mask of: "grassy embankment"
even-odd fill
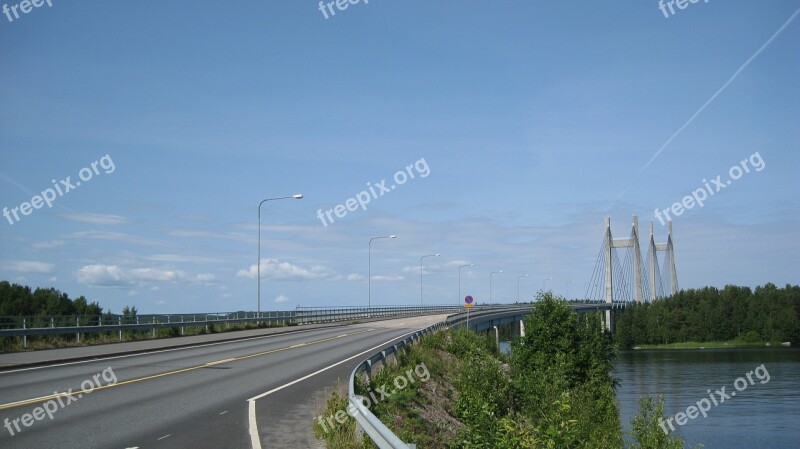
[[[663,402],[647,398],[643,399],[629,435],[622,434],[610,371],[613,359],[613,347],[608,335],[597,333],[600,318],[582,315],[579,319],[567,305],[546,297],[526,323],[529,337],[515,343],[511,357],[500,354],[490,340],[465,331],[438,333],[427,337],[398,359],[398,364],[391,364],[357,386],[357,394],[378,400],[369,409],[404,441],[428,449],[482,448],[501,449],[580,448],[683,449],[683,440],[663,434],[657,424],[663,413]],[[348,407],[344,386],[340,386],[327,400],[314,423],[314,431],[329,449],[375,448],[374,444],[357,431],[354,419],[346,414]],[[397,379],[424,370],[429,373],[425,381],[419,376],[402,389]],[[374,394],[383,391],[390,395]]]

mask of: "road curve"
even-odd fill
[[[346,379],[356,364],[382,347],[409,333],[444,319],[442,315],[399,319],[265,336],[254,338],[66,364],[51,365],[0,372],[0,448],[215,448],[265,449],[270,448],[313,448],[316,444],[310,431],[315,405],[325,388],[335,385],[337,379]]]

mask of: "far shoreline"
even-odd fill
[[[650,345],[635,345],[629,350],[692,350],[715,349],[754,349],[789,348],[793,347],[790,342],[756,342],[716,341],[714,342],[679,342],[666,344]]]

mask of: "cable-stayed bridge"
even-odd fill
[[[668,221],[668,231],[665,243],[656,243],[653,222],[649,223],[649,237],[647,259],[642,259],[638,216],[634,215],[629,236],[624,238],[613,238],[610,217],[605,217],[605,227],[604,238],[587,289],[585,299],[590,300],[602,300],[610,304],[619,304],[648,302],[676,294],[678,290],[678,283],[674,255],[672,221]],[[611,328],[611,311],[606,311],[606,325]],[[659,261],[658,253],[664,253],[663,258]]]

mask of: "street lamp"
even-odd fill
[[[553,279],[553,278],[549,276],[543,279],[543,290],[546,290],[546,282]]]
[[[373,237],[369,239],[368,248],[368,259],[369,257],[368,264],[368,308],[371,308],[371,243],[373,240],[387,238],[395,239],[397,235],[389,235],[387,236],[381,236]]]
[[[423,264],[423,259],[427,257],[439,257],[440,255],[439,253],[435,253],[437,254],[424,255],[420,257],[420,304],[422,307],[423,303],[423,267],[422,262]]]
[[[498,274],[504,272],[501,270],[499,271],[490,273],[490,303],[494,304],[493,303],[492,288],[492,275],[494,274]]]
[[[459,299],[458,304],[460,304],[462,300],[461,295],[461,269],[467,267],[471,267],[475,265],[473,264],[469,264],[465,265],[462,265],[458,267],[459,279]]]
[[[260,257],[261,249],[261,207],[265,202],[269,201],[285,199],[302,199],[304,195],[300,194],[293,194],[295,195],[280,197],[272,198],[268,198],[263,200],[259,203],[258,210],[258,252],[257,275],[257,298],[258,296],[257,305],[257,310],[260,316],[260,269],[261,255]]]
[[[523,277],[528,277],[530,276],[526,274],[524,275],[520,275],[517,277],[518,283],[518,295],[517,302],[521,301],[520,300],[520,279]]]

